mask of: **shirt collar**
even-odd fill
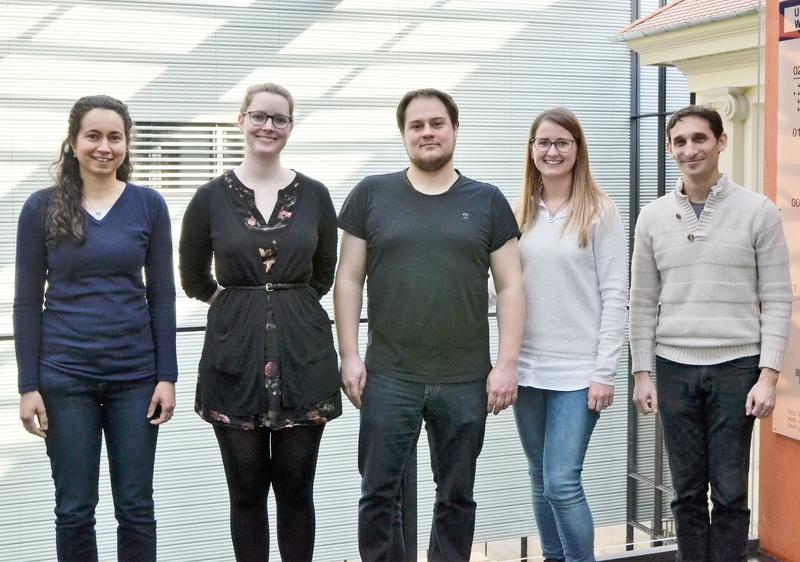
[[[720,174],[720,175],[717,181],[711,188],[709,197],[721,197],[728,192],[729,180],[725,174]],[[676,197],[680,200],[684,199],[688,200],[688,196],[683,192],[683,177],[680,177],[677,181],[675,191]]]

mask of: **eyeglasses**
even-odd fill
[[[278,113],[276,114],[270,114],[260,111],[251,111],[247,112],[243,112],[241,115],[247,115],[251,124],[258,127],[265,125],[268,120],[272,119],[272,124],[275,129],[286,129],[294,120],[288,115]]]
[[[555,146],[556,150],[561,153],[569,151],[576,141],[572,139],[559,138],[552,142],[549,138],[538,137],[528,141],[534,146],[537,151],[543,152],[547,152],[551,146]]]

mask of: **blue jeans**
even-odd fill
[[[405,560],[401,521],[401,482],[409,460],[418,439],[423,419],[426,423],[436,495],[428,554],[429,560],[447,562],[468,561],[473,541],[476,504],[473,498],[473,488],[477,459],[482,447],[485,429],[487,397],[484,380],[466,383],[436,384],[415,383],[370,373],[363,393],[360,414],[359,453],[359,470],[362,476],[362,496],[359,503],[359,546],[362,562]]]
[[[557,560],[576,561],[594,561],[594,524],[581,482],[583,463],[591,435],[599,417],[598,413],[587,409],[588,388],[574,391],[559,391],[520,386],[514,411],[522,446],[528,460],[532,488],[533,508],[544,557]]]
[[[46,445],[56,491],[56,537],[57,555],[60,562],[92,562],[98,559],[95,532],[95,508],[98,501],[98,485],[102,434],[105,435],[115,513],[118,522],[117,539],[117,557],[119,561],[147,562],[156,560],[156,527],[153,502],[153,469],[158,427],[150,425],[146,415],[155,384],[153,379],[127,382],[106,382],[60,374],[46,368],[40,368],[39,389],[44,401],[48,418]]]
[[[754,418],[745,414],[746,396],[759,377],[759,356],[750,356],[715,365],[700,366],[680,364],[658,357],[656,361],[656,377],[657,395],[675,496],[671,504],[678,542],[678,560],[689,562],[734,562],[746,559],[749,526],[748,483],[750,444]],[[709,522],[708,503],[709,483],[713,508]]]

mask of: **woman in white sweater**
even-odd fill
[[[590,174],[588,150],[582,127],[573,113],[565,108],[554,108],[540,114],[532,123],[526,160],[524,195],[517,214],[523,235],[520,242],[527,306],[526,326],[519,363],[519,394],[514,410],[522,445],[529,462],[534,512],[545,561],[594,561],[594,525],[581,482],[582,467],[589,440],[601,412],[613,403],[616,364],[624,339],[627,293],[627,253],[624,229],[618,210],[610,198],[599,188]]]

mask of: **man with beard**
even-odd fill
[[[519,231],[508,202],[496,187],[467,178],[454,168],[453,155],[458,129],[458,107],[449,95],[433,88],[407,92],[397,107],[397,122],[410,162],[405,171],[365,178],[350,193],[339,214],[339,227],[344,231],[334,297],[343,389],[356,408],[360,408],[359,469],[362,476],[362,495],[359,505],[359,544],[362,561],[406,560],[401,527],[401,481],[425,420],[437,492],[428,555],[430,561],[469,561],[475,518],[473,487],[477,458],[482,448],[487,412],[498,413],[514,402],[517,391],[517,361],[523,329],[524,303],[517,239]],[[499,353],[493,368],[489,356],[487,277],[491,268],[498,294]],[[368,343],[364,362],[359,356],[358,331],[365,279],[368,293]]]

